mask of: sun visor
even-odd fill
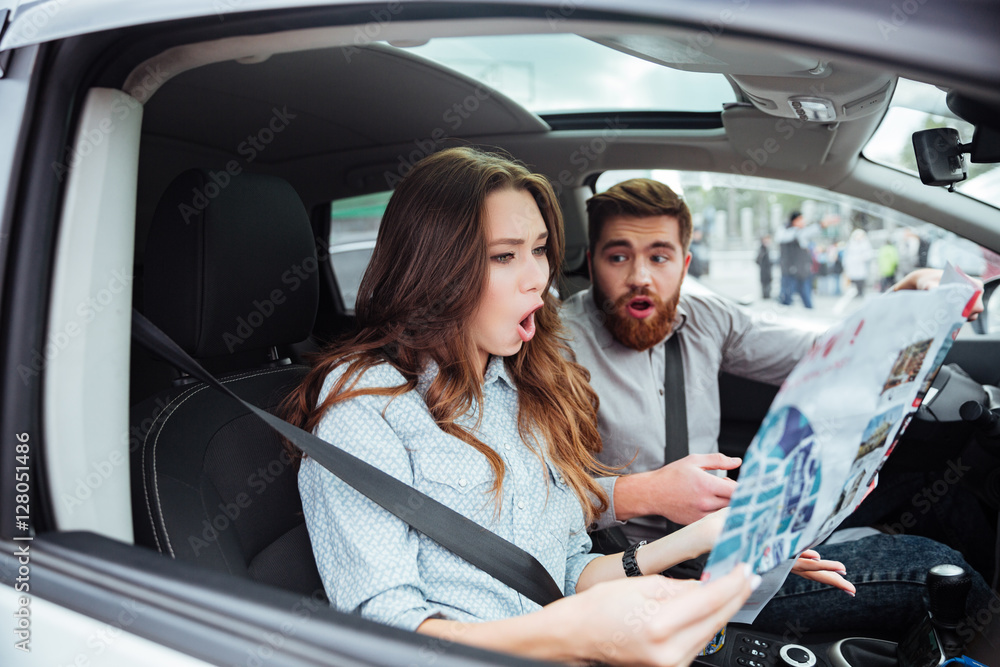
[[[775,117],[748,106],[735,106],[723,110],[722,119],[727,137],[735,152],[747,161],[743,173],[751,173],[762,167],[791,171],[804,171],[807,167],[819,165],[825,162],[837,133],[837,123],[815,123],[796,119]]]

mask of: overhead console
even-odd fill
[[[731,75],[731,79],[740,87],[746,97],[755,107],[771,115],[811,122],[828,123],[854,119],[885,111],[895,86],[895,75],[841,67],[834,63],[821,63],[820,69],[794,76]]]
[[[753,106],[770,115],[809,122],[828,123],[855,119],[882,111],[887,107],[895,86],[896,75],[824,60],[803,53],[768,49],[756,49],[749,45],[720,35],[703,40],[665,31],[659,34],[588,37],[593,41],[645,60],[684,71],[713,72],[725,74]]]

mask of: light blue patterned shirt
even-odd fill
[[[366,395],[337,404],[324,415],[315,432],[319,437],[354,454],[457,511],[532,554],[564,588],[566,594],[574,593],[580,573],[593,558],[580,503],[547,456],[544,465],[519,437],[517,393],[500,357],[491,357],[484,379],[484,417],[475,435],[502,458],[506,468],[499,514],[491,490],[493,475],[486,458],[473,447],[443,432],[435,423],[422,397],[438,370],[432,363],[419,379],[417,389],[396,398]],[[539,606],[413,529],[378,506],[308,457],[301,464],[298,483],[315,559],[331,604],[340,610],[413,631],[429,616],[461,621],[497,620],[536,611]],[[405,378],[388,363],[368,370],[356,387],[399,387]],[[326,378],[320,397],[322,402],[345,369],[343,365]],[[457,421],[471,430],[476,420],[475,409]]]

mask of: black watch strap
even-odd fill
[[[644,540],[627,547],[622,556],[623,567],[627,577],[634,577],[643,575],[637,563],[635,555],[639,548],[648,543]]]

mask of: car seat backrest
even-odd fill
[[[276,435],[240,405],[201,383],[181,381],[132,407],[133,516],[137,542],[164,554],[309,595],[323,594],[321,582],[314,562],[298,495],[295,466]],[[147,239],[143,290],[145,315],[194,357],[212,361],[254,350],[274,349],[304,340],[310,334],[318,305],[318,263],[310,223],[302,202],[288,183],[275,177],[244,173],[234,176],[223,186],[207,170],[197,169],[182,173],[168,187],[158,205]],[[273,356],[272,362],[221,375],[220,379],[245,400],[273,412],[308,370]]]

